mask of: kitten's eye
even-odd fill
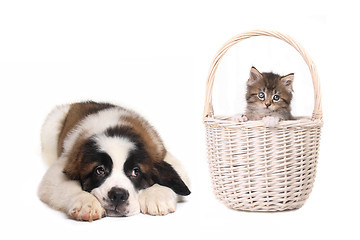
[[[95,168],[95,173],[99,176],[104,176],[105,174],[105,170],[103,166],[103,165],[99,166]]]
[[[260,92],[258,93],[258,97],[260,100],[264,100],[265,98],[265,93],[264,92]]]
[[[274,101],[277,102],[280,100],[280,96],[278,95],[274,95],[273,98]]]
[[[131,175],[131,177],[136,177],[140,175],[140,169],[138,167],[134,167],[132,170]]]

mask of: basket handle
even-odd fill
[[[289,36],[275,31],[259,30],[253,30],[255,31],[246,32],[235,36],[223,45],[216,55],[211,65],[207,81],[206,88],[205,102],[204,113],[204,118],[210,117],[214,116],[212,101],[212,90],[216,71],[221,59],[224,55],[229,49],[231,47],[242,40],[252,37],[257,36],[268,36],[277,38],[286,42],[295,48],[301,55],[308,66],[311,74],[313,84],[314,92],[314,96],[315,100],[313,113],[312,118],[313,120],[317,119],[322,120],[322,110],[321,99],[320,84],[317,70],[315,65],[312,60],[303,47]]]

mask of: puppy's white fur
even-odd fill
[[[116,187],[126,189],[129,193],[129,200],[128,198],[129,205],[127,208],[128,214],[127,212],[126,216],[131,216],[136,214],[140,212],[140,210],[136,191],[133,185],[129,179],[123,171],[123,166],[127,158],[128,154],[130,150],[134,149],[134,144],[127,139],[123,138],[115,137],[109,138],[104,135],[100,135],[95,139],[99,146],[101,150],[107,153],[111,158],[113,162],[113,166],[111,175],[105,180],[105,182],[98,187],[92,190],[91,193],[98,199],[102,206],[106,206],[107,202],[103,200],[106,199],[107,195],[111,188]]]
[[[116,186],[123,187],[130,191],[131,199],[129,199],[130,204],[128,216],[133,215],[139,212],[148,213],[152,215],[164,215],[176,210],[177,196],[173,190],[169,188],[155,184],[147,189],[136,192],[131,182],[125,175],[121,169],[126,158],[125,154],[133,147],[131,142],[125,140],[120,138],[114,138],[100,139],[103,137],[99,135],[97,141],[102,149],[109,153],[114,160],[114,175],[109,177],[100,187],[93,189],[91,193],[83,191],[79,182],[75,180],[71,180],[62,172],[68,160],[67,156],[75,142],[80,137],[89,137],[100,133],[110,127],[129,124],[125,121],[119,122],[120,117],[135,114],[128,110],[115,108],[117,109],[102,110],[100,113],[93,114],[83,119],[77,127],[68,134],[64,141],[64,151],[60,157],[57,156],[57,151],[58,139],[62,126],[71,105],[64,105],[56,108],[49,114],[42,128],[41,136],[42,146],[42,155],[44,160],[49,164],[53,163],[44,176],[39,186],[38,193],[40,199],[54,208],[62,211],[79,220],[90,220],[100,218],[105,214],[102,201],[104,194],[107,194],[109,188]],[[184,169],[178,160],[168,152],[164,160],[172,165],[187,186],[189,186],[189,180]],[[119,150],[118,146],[119,140],[124,148]],[[154,142],[158,142],[154,136]]]
[[[90,218],[98,213],[100,217],[104,215],[105,211],[95,196],[87,192],[83,191],[78,181],[68,179],[68,178],[63,172],[67,159],[65,158],[59,158],[48,170],[43,178],[38,190],[38,194],[41,200],[50,205],[54,208],[62,211],[73,217],[77,218],[78,220],[82,220],[83,216],[87,216],[89,213],[89,219],[85,220],[91,220]]]
[[[61,105],[53,109],[47,117],[42,127],[41,133],[42,153],[42,157],[46,164],[50,166],[52,164],[57,160],[58,156],[57,157],[58,137],[63,125],[63,123],[67,115],[71,105]]]

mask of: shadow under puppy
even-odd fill
[[[177,159],[167,152],[158,134],[148,122],[136,113],[121,107],[106,103],[82,102],[56,107],[48,116],[42,128],[41,136],[42,146],[42,154],[45,161],[52,164],[41,181],[38,191],[38,195],[41,200],[54,208],[64,212],[76,220],[92,221],[107,216],[131,216],[141,212],[153,215],[165,215],[175,211],[179,195],[185,196],[190,194],[188,176]]]

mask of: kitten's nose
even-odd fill
[[[265,104],[267,108],[271,105],[271,102],[267,101],[266,100]]]

